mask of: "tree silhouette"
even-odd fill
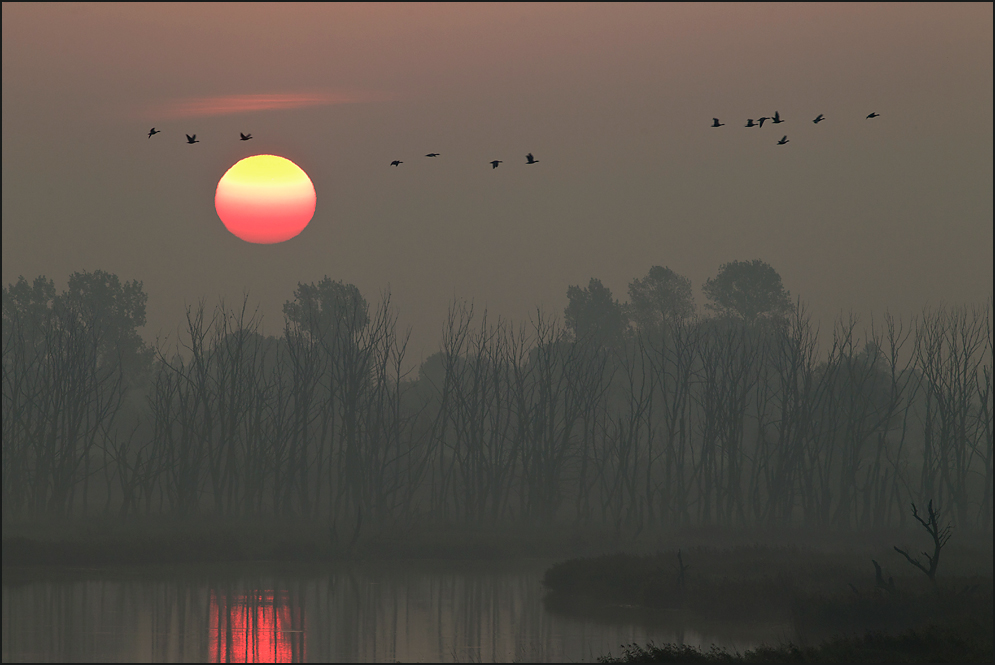
[[[16,334],[23,337],[22,341],[36,352],[42,352],[39,346],[44,336],[44,329],[48,325],[52,312],[52,304],[56,297],[56,289],[53,281],[39,275],[30,285],[24,277],[20,276],[16,283],[2,289],[2,315],[3,347],[5,351],[9,348],[12,336]]]
[[[128,389],[144,378],[152,357],[136,329],[145,323],[145,295],[139,282],[122,283],[113,273],[73,273],[67,291],[55,296],[54,283],[40,276],[31,287],[23,278],[3,291],[4,477],[4,502],[67,516],[77,504],[85,514],[94,467],[102,465],[101,451],[106,451],[116,438],[115,424]]]
[[[3,318],[4,336],[15,330],[25,337],[24,342],[37,352],[44,352],[43,341],[53,326],[79,325],[96,346],[98,364],[107,369],[116,370],[119,362],[123,368],[126,381],[133,386],[145,378],[152,362],[152,353],[136,330],[145,324],[147,298],[141,282],[134,281],[122,283],[116,275],[98,270],[93,272],[76,272],[70,276],[67,290],[57,295],[53,281],[39,275],[30,286],[23,277],[3,290]]]
[[[710,302],[705,306],[710,310],[714,311],[723,316],[731,316],[751,322],[761,317],[782,318],[792,311],[793,307],[791,303],[788,291],[784,289],[781,278],[775,269],[764,261],[758,259],[751,261],[734,261],[722,265],[716,277],[706,280],[703,291]]]
[[[567,292],[569,303],[565,311],[565,325],[578,340],[589,339],[599,345],[610,345],[620,340],[628,324],[628,317],[622,304],[612,297],[611,291],[596,278],[591,278],[588,287],[569,286]]]
[[[30,286],[24,277],[20,276],[15,284],[11,284],[3,290],[3,309],[4,323],[8,322],[8,317],[21,317],[30,316],[39,320],[51,306],[56,294],[54,282],[38,275]]]
[[[941,550],[949,540],[952,534],[953,527],[949,524],[943,527],[939,527],[939,511],[934,509],[932,499],[928,503],[928,516],[926,520],[920,516],[914,502],[911,504],[913,516],[929,534],[933,540],[934,550],[932,555],[925,551],[922,552],[929,565],[925,566],[919,559],[909,554],[908,548],[904,549],[895,546],[893,550],[903,555],[906,560],[925,574],[934,585]]]
[[[66,314],[70,311],[81,318],[83,324],[91,329],[98,346],[100,361],[111,366],[118,362],[122,363],[126,380],[133,385],[145,379],[151,366],[153,352],[146,346],[137,329],[145,325],[147,296],[140,281],[134,280],[122,283],[116,275],[100,270],[92,272],[75,272],[69,278],[67,290],[55,299],[54,307]]]
[[[368,303],[355,285],[333,280],[326,276],[316,284],[305,284],[299,283],[294,292],[294,299],[285,303],[283,311],[289,321],[319,338],[330,335],[335,337],[347,331],[355,331],[364,328],[369,322]]]
[[[694,313],[694,302],[690,280],[676,273],[667,267],[653,266],[646,277],[632,280],[628,288],[630,302],[629,311],[632,318],[640,330],[645,331],[659,329],[665,321],[674,321],[686,319]]]

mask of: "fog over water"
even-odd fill
[[[792,638],[790,627],[775,621],[701,622],[675,612],[646,615],[634,622],[620,618],[610,623],[550,612],[542,605],[541,561],[515,565],[464,566],[417,564],[348,568],[330,573],[315,570],[276,577],[257,572],[241,576],[195,569],[164,579],[161,572],[134,570],[128,576],[80,581],[43,581],[3,587],[3,661],[54,660],[245,662],[588,662],[631,642],[678,641],[707,648],[712,643],[742,650],[763,642]]]

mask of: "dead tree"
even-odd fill
[[[987,309],[961,307],[924,313],[917,331],[917,365],[922,374],[924,387],[932,408],[928,421],[930,429],[924,433],[929,437],[940,488],[950,500],[950,513],[959,527],[970,525],[969,509],[978,503],[972,496],[971,478],[977,471],[973,461],[981,452],[975,444],[979,437],[976,400],[978,396],[977,384],[985,366],[987,321],[989,314]],[[923,496],[936,496],[925,492]]]
[[[942,528],[938,527],[938,511],[934,510],[932,499],[928,504],[928,516],[926,520],[919,516],[915,504],[912,503],[913,517],[925,528],[932,538],[934,543],[934,551],[932,555],[922,552],[929,564],[928,568],[917,558],[913,558],[907,551],[895,546],[894,549],[905,557],[907,561],[927,575],[931,582],[935,585],[935,576],[941,551],[952,535],[952,528],[949,524]]]

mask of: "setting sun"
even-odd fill
[[[227,171],[218,183],[215,200],[217,213],[227,229],[236,236],[248,242],[263,244],[279,243],[295,237],[308,225],[315,211],[316,195],[312,182],[306,173],[290,160],[274,155],[257,155],[240,160]]]

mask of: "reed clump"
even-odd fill
[[[713,646],[707,651],[692,646],[672,644],[642,646],[634,644],[623,646],[620,656],[608,655],[600,658],[598,662],[717,663],[939,663],[991,662],[993,646],[990,621],[986,628],[980,621],[973,620],[957,625],[950,623],[910,629],[895,635],[873,630],[856,637],[838,637],[811,647],[800,647],[791,643],[775,646],[761,646],[740,654]]]

